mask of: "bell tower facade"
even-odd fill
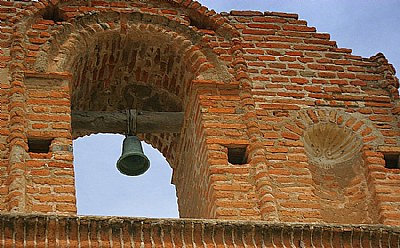
[[[317,32],[295,14],[271,12],[239,11],[218,14],[195,1],[75,1],[42,1],[37,2],[4,1],[0,6],[3,11],[0,62],[0,189],[1,231],[6,244],[30,243],[51,246],[84,245],[149,245],[164,247],[208,246],[269,247],[306,247],[315,246],[334,247],[338,244],[362,244],[376,248],[374,241],[399,247],[400,195],[399,83],[393,67],[382,54],[367,58],[352,55],[350,49],[337,47],[327,34]],[[173,169],[172,182],[176,187],[181,220],[164,220],[93,217],[77,217],[76,212],[72,140],[78,137],[103,132],[127,134],[132,126],[131,112],[135,110],[135,130],[139,138],[157,148],[167,159]],[[140,125],[149,126],[146,132]]]

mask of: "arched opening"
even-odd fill
[[[77,52],[71,66],[74,77],[71,86],[71,111],[90,111],[123,112],[129,110],[153,112],[181,112],[183,108],[183,103],[184,96],[182,86],[193,78],[193,73],[184,61],[184,54],[176,44],[171,44],[167,37],[159,33],[141,32],[124,36],[117,32],[111,31],[105,31],[92,36],[88,41],[86,49]],[[178,217],[177,203],[175,187],[171,183],[172,169],[163,156],[167,157],[169,162],[174,163],[175,150],[179,140],[180,133],[170,133],[161,131],[138,133],[139,138],[154,146],[159,152],[148,145],[143,145],[144,151],[150,162],[150,169],[144,174],[134,178],[123,175],[118,171],[115,165],[121,154],[121,148],[123,139],[123,135],[93,135],[104,131],[100,128],[92,131],[90,136],[76,139],[74,143],[77,198],[78,214],[99,215],[114,215],[150,217]],[[73,137],[81,137],[82,133],[73,129]],[[125,134],[117,131],[110,131],[114,133]],[[84,152],[84,156],[79,155]]]
[[[100,26],[105,29],[90,35],[73,36],[65,42],[61,54],[65,59],[66,64],[59,63],[55,70],[70,71],[73,77],[69,85],[72,117],[75,111],[121,113],[128,111],[160,113],[185,112],[185,104],[187,100],[190,83],[198,73],[201,64],[207,61],[198,48],[194,48],[190,41],[170,31],[166,32],[158,26],[135,24],[129,27],[129,32],[122,34],[120,30],[111,30],[105,24]],[[121,154],[122,136],[113,141],[98,140],[93,134],[104,133],[101,127],[84,133],[74,128],[74,124],[72,120],[72,132],[74,143],[78,213],[93,215],[118,215],[156,217],[177,217],[175,189],[171,184],[171,168],[162,168],[151,161],[150,170],[141,176],[133,178],[122,175],[114,165]],[[138,132],[137,136],[160,151],[174,169],[178,166],[177,151],[181,138],[181,129],[171,133],[162,129],[151,132]],[[103,166],[93,176],[95,180],[92,186],[89,179],[98,165]],[[154,151],[145,146],[145,154],[152,160]],[[94,144],[87,145],[91,148],[80,147],[80,143],[91,143],[97,140]],[[106,154],[110,160],[99,159],[99,154]],[[107,133],[128,134],[123,131],[111,131]],[[168,180],[162,185],[158,183],[163,180]],[[82,157],[78,156],[81,152],[86,154]],[[90,137],[78,138],[88,134]],[[169,187],[169,193],[163,191]],[[59,55],[54,61],[59,62]]]
[[[77,195],[77,206],[79,215],[125,216],[156,217],[178,217],[178,213],[175,186],[171,184],[171,180],[172,170],[161,153],[142,141],[143,148],[150,161],[151,165],[150,169],[144,174],[134,178],[122,175],[116,168],[115,164],[121,153],[122,135],[115,135],[97,134],[76,139],[74,142],[74,160],[75,180]]]
[[[202,38],[203,34],[189,27],[167,18],[150,15],[133,13],[118,15],[114,13],[95,13],[79,19],[68,29],[62,30],[56,35],[61,39],[53,39],[49,50],[48,71],[71,75],[68,79],[68,86],[71,111],[72,138],[76,139],[83,136],[101,133],[127,134],[127,129],[120,130],[104,129],[99,125],[87,132],[74,127],[74,116],[75,112],[132,113],[179,113],[181,117],[179,130],[165,131],[162,125],[160,130],[150,132],[146,130],[134,132],[138,137],[161,152],[173,169],[173,183],[176,187],[182,217],[205,216],[211,215],[209,210],[208,201],[203,200],[208,197],[208,177],[198,168],[206,168],[207,152],[205,140],[199,138],[202,127],[200,122],[192,121],[201,119],[196,88],[229,81],[232,77],[225,62],[221,62]],[[201,161],[193,161],[190,155],[201,153]],[[120,172],[114,167],[115,161],[111,162],[116,174]],[[198,180],[202,182],[193,184],[194,180]]]
[[[93,111],[124,112],[128,110],[155,112],[183,112],[187,98],[188,87],[195,76],[194,65],[200,58],[200,53],[195,49],[191,52],[190,43],[184,41],[175,34],[159,32],[149,25],[143,32],[143,27],[132,26],[132,31],[125,35],[113,30],[106,30],[87,37],[81,36],[84,47],[80,46],[74,47],[78,50],[62,51],[69,52],[67,69],[73,73],[73,79],[70,86],[71,96],[71,106],[72,114],[76,111]],[[172,133],[161,130],[154,132],[146,132],[138,133],[139,137],[157,148],[167,159],[170,163],[174,163],[177,147],[180,137],[180,131]],[[73,128],[72,132],[74,138],[103,132],[100,128],[89,133],[82,133]],[[70,45],[76,41],[66,42],[65,49],[71,49]],[[116,131],[114,133],[123,133]]]

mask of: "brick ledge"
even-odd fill
[[[336,247],[340,246],[351,247],[400,247],[400,227],[380,225],[350,225],[303,223],[275,223],[259,221],[218,220],[204,219],[163,219],[116,217],[82,216],[48,215],[22,214],[0,214],[0,233],[4,247],[11,245],[21,245],[43,247],[114,247],[134,247],[149,244],[153,247],[214,247],[218,246],[231,247],[314,247]]]

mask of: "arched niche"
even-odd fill
[[[312,179],[312,193],[320,206],[319,212],[321,216],[322,221],[329,223],[346,223],[350,224],[371,223],[378,223],[378,215],[377,208],[374,201],[373,189],[368,180],[368,164],[365,160],[365,152],[371,149],[375,149],[382,141],[377,132],[373,129],[369,123],[358,114],[349,114],[339,110],[319,109],[315,110],[311,109],[299,112],[298,119],[294,122],[299,129],[303,129],[301,141],[304,145],[304,151],[308,159],[308,166]]]

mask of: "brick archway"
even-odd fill
[[[68,71],[73,75],[70,84],[72,110],[119,111],[136,107],[140,110],[153,111],[181,111],[185,113],[184,130],[180,133],[160,133],[140,135],[143,139],[161,152],[167,159],[176,174],[185,169],[181,164],[186,164],[189,158],[184,153],[191,150],[199,150],[204,152],[204,144],[200,143],[194,138],[197,129],[202,126],[193,127],[193,121],[199,110],[193,106],[197,100],[193,88],[199,80],[209,80],[209,88],[216,82],[229,82],[232,78],[225,64],[221,63],[218,59],[202,40],[201,34],[195,32],[181,25],[174,29],[169,27],[176,25],[176,22],[145,15],[139,21],[137,15],[133,14],[125,17],[127,23],[121,23],[121,18],[116,18],[114,23],[109,22],[99,23],[99,18],[110,19],[107,15],[96,18],[88,17],[86,25],[80,24],[59,47],[58,53],[53,53],[54,49],[49,49],[52,57],[47,68],[53,71]],[[180,202],[180,209],[191,208],[186,206],[192,205],[185,194],[179,192],[188,188],[197,186],[185,179],[174,179]],[[184,216],[196,214],[205,215],[198,210],[180,213]],[[200,196],[194,201],[205,201]],[[200,204],[212,204],[211,200]]]
[[[199,34],[186,29],[182,26],[174,30],[168,27],[174,22],[152,16],[144,16],[139,20],[136,14],[114,19],[115,23],[107,22],[98,23],[100,18],[108,19],[117,17],[113,13],[99,17],[93,16],[88,17],[84,24],[80,23],[75,31],[70,33],[48,65],[49,70],[60,71],[68,71],[72,73],[71,92],[71,110],[119,111],[129,109],[135,109],[149,111],[186,111],[193,80],[197,78],[202,78],[222,80],[229,80],[230,76],[226,69],[203,43]],[[166,134],[147,134],[142,137],[145,141],[160,150],[170,163],[174,163],[177,146],[181,137],[177,134]]]
[[[203,177],[203,172],[208,173],[206,140],[202,138],[203,123],[199,100],[206,90],[215,94],[218,87],[237,89],[237,83],[230,85],[234,77],[229,69],[231,60],[222,60],[209,44],[230,43],[226,38],[232,35],[222,22],[217,26],[206,21],[208,30],[200,30],[201,26],[191,26],[199,16],[191,20],[172,18],[170,13],[125,12],[121,9],[107,8],[101,12],[94,13],[87,9],[82,9],[82,15],[69,19],[68,23],[55,23],[50,20],[32,19],[33,24],[27,31],[27,41],[23,48],[23,55],[35,55],[25,60],[22,79],[26,81],[27,93],[25,97],[29,103],[26,112],[30,114],[24,125],[28,126],[24,143],[28,152],[29,148],[26,144],[32,139],[42,139],[44,135],[51,154],[58,153],[56,161],[51,162],[60,172],[52,168],[46,179],[33,182],[26,181],[21,172],[18,180],[24,182],[28,191],[43,184],[52,184],[63,177],[62,171],[68,168],[73,168],[71,148],[72,138],[78,137],[71,133],[70,110],[118,111],[137,108],[149,111],[183,111],[185,116],[181,133],[167,133],[139,134],[139,136],[161,152],[174,170],[173,183],[177,185],[180,209],[182,216],[211,216],[215,213],[209,211],[213,204],[213,196],[207,192],[209,187],[208,177]],[[76,212],[74,187],[70,187],[68,205],[59,206],[50,204],[62,199],[39,197],[35,191],[26,198],[18,198],[22,208],[35,212]],[[25,161],[28,165],[26,174],[36,170],[35,166],[45,165],[51,158],[46,156],[38,162],[35,154],[26,153]],[[45,114],[44,99],[46,95],[54,105],[63,105]],[[204,167],[201,171],[192,174],[191,169],[179,164]],[[192,158],[187,156],[188,152],[192,154],[198,154],[203,159],[195,163]],[[68,180],[64,185],[73,185],[74,179],[73,173],[68,173]],[[47,119],[48,125],[38,125],[43,118]],[[223,49],[228,53],[230,48],[225,45]],[[193,190],[200,193],[193,198]],[[51,175],[59,172],[60,178]],[[16,40],[16,47],[21,42]],[[192,181],[199,181],[198,186]]]

